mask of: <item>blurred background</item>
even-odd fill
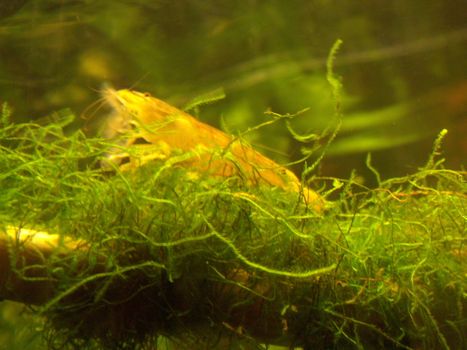
[[[437,134],[444,128],[449,130],[443,149],[447,167],[458,169],[464,167],[467,153],[467,2],[463,0],[392,0],[366,0],[341,2],[328,0],[211,1],[75,0],[0,0],[0,103],[7,102],[13,108],[13,120],[24,121],[70,111],[78,116],[75,127],[82,127],[85,121],[79,118],[98,98],[103,84],[145,91],[182,108],[198,97],[223,89],[225,97],[217,102],[202,106],[196,114],[202,120],[235,134],[271,119],[270,111],[285,115],[308,109],[290,122],[297,134],[319,134],[335,125],[335,102],[326,79],[326,58],[334,42],[340,38],[344,42],[336,58],[334,70],[342,79],[342,127],[314,175],[347,178],[355,168],[361,182],[370,187],[375,185],[375,178],[365,165],[367,154],[372,152],[372,163],[384,179],[412,173],[425,164]],[[284,165],[302,158],[304,152],[326,142],[319,138],[311,143],[302,143],[291,137],[284,120],[246,135],[250,141],[262,152]],[[40,349],[44,346],[35,333],[41,322],[26,315],[23,324],[16,323],[24,312],[11,303],[0,305],[0,349]],[[303,163],[290,166],[298,174],[302,171]]]

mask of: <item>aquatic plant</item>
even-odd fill
[[[217,177],[196,173],[181,164],[186,158],[182,153],[148,163],[129,171],[102,169],[99,164],[116,145],[104,139],[87,138],[80,131],[66,136],[62,129],[71,119],[67,116],[44,127],[34,123],[12,124],[8,122],[8,108],[4,107],[0,135],[0,218],[0,293],[1,297],[39,306],[35,310],[45,318],[50,347],[150,348],[160,334],[173,340],[178,348],[223,348],[240,341],[259,348],[264,344],[277,344],[308,349],[353,347],[357,348],[452,349],[465,347],[466,299],[465,172],[444,169],[439,154],[443,133],[437,141],[425,167],[406,177],[382,180],[368,159],[368,165],[378,178],[379,186],[374,189],[362,187],[353,179],[314,179],[323,181],[322,195],[338,197],[323,214],[309,208],[296,193],[269,186],[252,186],[237,176]]]
[[[86,137],[80,130],[67,135],[63,130],[72,120],[72,115],[59,114],[53,123],[43,126],[33,123],[9,123],[9,107],[4,105],[0,128],[0,297],[35,306],[35,312],[45,318],[44,330],[50,348],[150,349],[161,336],[171,341],[174,348],[226,348],[235,347],[264,348],[271,344],[308,349],[351,348],[420,349],[456,349],[466,346],[466,297],[465,172],[445,169],[440,155],[445,129],[441,132],[425,165],[412,175],[384,180],[368,158],[367,165],[379,184],[374,190],[363,186],[354,178],[345,179],[302,176],[302,181],[313,187],[321,183],[320,196],[329,200],[326,207],[319,211],[304,200],[301,193],[273,183],[252,181],[241,172],[229,172],[226,177],[186,164],[194,155],[182,148],[129,167],[107,160],[118,150],[132,160],[142,156],[141,148],[155,144],[144,129],[136,131],[149,145]],[[338,47],[338,42],[331,52],[328,77],[336,100],[336,114],[339,118],[339,82],[332,72],[332,60]],[[241,154],[225,151],[228,161],[243,169]],[[329,146],[339,127],[338,122],[326,135]],[[304,172],[306,176],[316,167],[315,163]]]

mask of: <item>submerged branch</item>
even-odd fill
[[[228,177],[212,176],[185,166],[179,154],[158,158],[124,172],[117,166],[111,171],[97,167],[110,151],[123,146],[84,137],[80,132],[65,137],[58,126],[39,127],[29,124],[0,128],[0,285],[0,297],[38,306],[38,313],[44,316],[56,347],[61,340],[63,348],[77,346],[91,349],[96,343],[108,349],[149,347],[161,335],[180,342],[179,348],[215,348],[219,343],[280,344],[308,349],[343,348],[462,348],[466,343],[466,298],[465,173],[440,168],[440,162],[432,161],[418,173],[404,178],[381,181],[377,190],[364,190],[351,180],[330,179],[322,188],[340,198],[324,212],[316,211],[303,200],[301,192],[259,183],[254,186],[239,173]]]

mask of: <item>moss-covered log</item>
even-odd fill
[[[324,213],[316,213],[297,193],[270,186],[251,186],[236,176],[225,178],[206,176],[183,166],[184,156],[175,154],[123,173],[117,168],[111,173],[96,166],[115,145],[99,139],[87,139],[80,132],[64,136],[58,123],[43,128],[33,124],[7,125],[1,129],[0,176],[0,263],[0,290],[2,297],[40,306],[37,311],[46,318],[52,347],[67,347],[149,348],[160,334],[188,348],[215,348],[242,341],[258,347],[262,344],[281,344],[312,349],[361,347],[406,349],[461,348],[466,345],[466,298],[465,173],[445,169],[432,157],[428,166],[411,176],[381,182],[377,189],[369,190],[350,180],[330,179],[324,192],[337,197]]]

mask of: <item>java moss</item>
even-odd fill
[[[7,123],[5,112],[0,137],[0,214],[3,230],[9,225],[39,229],[84,241],[88,244],[66,254],[53,255],[42,261],[47,278],[55,282],[55,294],[33,310],[45,318],[44,333],[50,348],[152,349],[158,336],[165,336],[177,344],[175,348],[227,348],[246,344],[251,348],[264,348],[268,343],[307,349],[377,348],[394,349],[456,349],[466,347],[466,299],[467,277],[465,221],[465,172],[445,169],[439,157],[439,138],[426,166],[413,175],[381,181],[375,189],[364,188],[352,179],[314,179],[322,182],[321,192],[336,197],[321,214],[306,205],[298,194],[266,186],[250,187],[237,177],[212,177],[182,166],[187,155],[181,154],[126,172],[118,169],[102,169],[99,165],[109,149],[118,146],[106,140],[85,137],[80,131],[65,136],[63,120],[46,126]],[[9,259],[17,257],[13,247]]]

